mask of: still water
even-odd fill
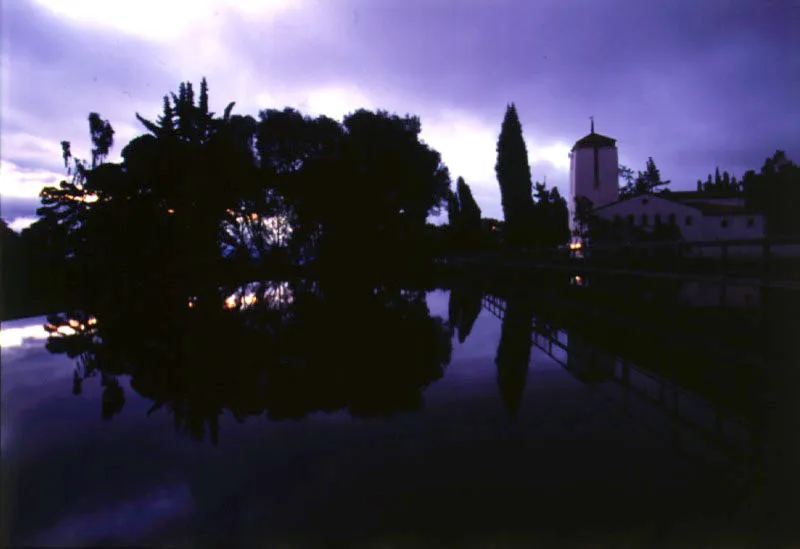
[[[174,373],[161,380],[148,366],[151,354],[101,356],[109,366],[90,375],[78,352],[50,352],[46,347],[45,316],[12,321],[2,325],[3,467],[3,510],[12,545],[117,545],[252,546],[271,542],[436,543],[451,540],[515,544],[536,540],[580,540],[641,546],[662,539],[738,540],[760,475],[760,438],[754,420],[720,405],[718,400],[593,344],[580,334],[515,313],[504,298],[485,294],[464,308],[450,291],[436,290],[420,295],[421,329],[405,326],[414,313],[392,303],[402,312],[378,322],[379,312],[351,322],[346,309],[303,325],[295,359],[277,359],[281,373],[266,373],[241,362],[243,341],[228,341],[218,356],[184,333],[175,336],[172,360],[188,360],[197,346],[214,365],[214,377],[195,382]],[[149,330],[141,324],[124,328],[126,333]],[[248,300],[226,299],[231,308]],[[100,319],[80,319],[84,328]]]

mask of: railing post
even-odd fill
[[[727,278],[729,265],[728,262],[728,243],[723,243],[721,247],[722,261],[722,276]]]

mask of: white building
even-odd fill
[[[764,216],[746,209],[742,199],[709,199],[701,200],[684,198],[681,193],[660,193],[640,195],[607,203],[593,210],[598,217],[612,221],[622,222],[650,231],[658,225],[677,225],[685,241],[702,241],[764,238]],[[741,200],[741,203],[721,201]]]
[[[570,229],[574,230],[574,220],[575,198],[582,195],[592,201],[593,211],[598,217],[612,221],[623,222],[650,232],[660,224],[677,225],[685,241],[703,241],[764,238],[765,232],[764,215],[747,209],[743,197],[715,198],[695,192],[669,192],[641,195],[623,199],[619,199],[619,183],[618,154],[615,139],[595,133],[592,121],[591,133],[577,141],[571,150],[570,187]],[[759,248],[751,248],[754,253],[760,252]]]
[[[574,230],[574,212],[576,196],[583,196],[589,199],[595,208],[618,200],[619,194],[619,182],[618,159],[616,140],[594,132],[594,124],[592,120],[591,133],[577,141],[570,152],[570,184],[569,207],[570,231]]]

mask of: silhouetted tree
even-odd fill
[[[545,183],[536,182],[534,186],[534,195],[535,201],[533,209],[534,242],[540,246],[547,248],[552,248],[564,244],[569,241],[569,213],[566,201],[555,186],[548,190]]]
[[[462,251],[475,250],[482,247],[483,235],[481,220],[481,211],[475,200],[469,187],[460,176],[457,181],[456,192],[449,190],[447,200],[451,246]]]
[[[301,225],[314,227],[314,239],[322,261],[330,265],[355,261],[368,252],[374,261],[406,261],[420,242],[428,215],[437,214],[446,201],[450,182],[449,174],[438,153],[419,141],[420,123],[417,117],[399,117],[382,111],[374,112],[359,110],[345,117],[340,138],[330,146],[332,154],[312,155],[300,160],[303,169],[296,168],[296,177],[289,176],[284,179],[293,191],[285,191],[290,203],[296,204]],[[332,181],[348,182],[344,185],[332,185]]]
[[[635,178],[634,171],[630,168],[621,164],[618,166],[619,178],[625,183],[620,185],[620,190],[619,194],[620,198],[628,197],[633,195],[635,191]]]
[[[648,157],[645,172],[639,171],[634,179],[632,170],[624,166],[620,166],[620,173],[627,183],[620,189],[620,198],[626,198],[646,193],[662,192],[667,191],[663,187],[669,184],[670,180],[663,181],[661,178],[660,170],[656,167],[652,157]]]
[[[660,171],[656,166],[652,157],[649,157],[646,164],[646,170],[643,172],[639,172],[637,176],[637,186],[645,189],[645,192],[653,192],[658,191],[660,187],[670,184],[671,180],[662,180],[661,177]]]
[[[225,236],[225,222],[258,201],[260,195],[254,151],[255,122],[251,117],[231,116],[232,103],[220,119],[208,111],[208,90],[205,81],[201,87],[200,103],[196,104],[191,83],[181,83],[179,94],[164,98],[163,114],[155,123],[136,115],[150,133],[133,139],[122,151],[123,163],[107,165],[104,161],[113,142],[113,129],[94,112],[89,118],[93,147],[91,164],[74,158],[74,170],[67,170],[73,180],[43,190],[40,214],[69,235],[63,254],[76,260],[88,286],[109,275],[132,282],[154,266],[173,273],[211,273],[219,259],[221,242]],[[66,165],[71,158],[69,142],[61,144]]]
[[[93,148],[91,162],[73,158],[68,140],[61,143],[68,180],[42,191],[41,221],[31,234],[47,233],[49,243],[59,247],[57,254],[69,264],[70,280],[79,280],[87,292],[110,276],[122,285],[156,283],[188,277],[211,279],[234,260],[251,261],[282,257],[298,262],[317,260],[328,267],[351,269],[353,262],[369,257],[362,265],[407,265],[415,257],[425,260],[432,254],[427,216],[437,214],[448,198],[450,175],[439,154],[420,141],[420,118],[359,110],[347,116],[341,124],[327,117],[308,118],[291,109],[262,111],[258,123],[253,117],[231,114],[235,103],[229,103],[220,117],[210,112],[208,84],[203,78],[198,99],[190,82],[181,83],[177,92],[164,96],[162,112],[154,122],[136,114],[149,133],[135,137],[122,150],[120,163],[105,162],[113,143],[114,129],[95,112],[88,117]],[[471,223],[478,225],[480,212],[466,187],[461,189]]]
[[[455,229],[459,225],[461,209],[458,194],[450,189],[448,189],[447,198],[447,202],[448,222],[451,228]]]
[[[526,244],[530,237],[530,228],[533,206],[531,177],[527,149],[522,133],[522,128],[514,103],[507,106],[497,146],[497,160],[495,168],[501,193],[501,199],[505,220],[505,242],[512,246],[521,246]]]
[[[27,297],[30,290],[27,283],[27,268],[20,235],[10,228],[4,219],[0,219],[0,310],[4,319],[11,317],[8,313],[20,310],[23,305],[22,298]]]
[[[577,196],[574,200],[575,204],[573,217],[576,226],[576,230],[580,236],[584,236],[587,232],[591,215],[593,208],[593,204],[591,200],[584,196]]]
[[[98,114],[93,112],[89,116],[89,123],[92,142],[94,146],[92,150],[92,169],[103,163],[108,154],[113,143],[113,137],[114,131],[108,120],[102,120]],[[66,156],[67,151],[64,151]]]
[[[476,231],[480,228],[481,211],[472,194],[471,190],[462,177],[459,177],[457,181],[457,188],[459,200],[461,207],[461,219],[465,227],[472,231]]]
[[[800,220],[796,214],[796,206],[800,201],[800,167],[788,159],[784,151],[778,150],[771,157],[767,158],[757,174],[753,169],[745,173],[741,183],[746,205],[750,208],[764,213],[765,218],[767,235],[800,235]]]

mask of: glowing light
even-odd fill
[[[170,214],[174,214],[175,210],[171,208],[167,210],[167,213]]]
[[[80,322],[79,321],[74,319],[70,319],[68,322],[69,326],[73,328],[77,328],[80,326]]]
[[[236,307],[237,305],[237,300],[235,295],[232,295],[225,299],[225,304],[224,304],[227,309],[232,309]]]
[[[94,317],[90,317],[87,322],[87,323],[89,326],[93,326],[97,324],[97,319]]]
[[[256,303],[257,302],[257,298],[255,294],[249,294],[245,296],[244,295],[243,302],[245,305],[252,305]]]
[[[189,301],[188,303],[188,307],[191,308],[195,307],[194,306],[194,302],[193,301]]]
[[[55,331],[58,333],[65,336],[69,336],[76,335],[78,332],[74,329],[68,326],[61,326]]]
[[[250,218],[254,221],[258,219],[258,214],[256,213],[251,213]]]

